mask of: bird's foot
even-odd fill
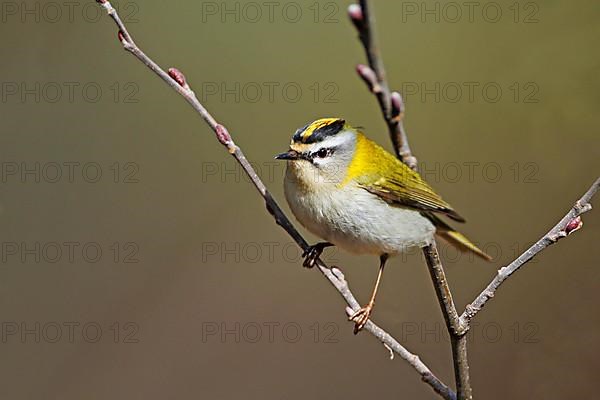
[[[375,303],[370,303],[363,307],[349,317],[349,320],[355,322],[354,333],[355,335],[362,330],[364,326],[369,319],[373,309]]]
[[[314,245],[310,246],[303,252],[302,256],[304,259],[303,266],[306,268],[313,268],[317,260],[321,255],[323,251],[326,247],[332,246],[332,244],[327,242],[321,242]]]

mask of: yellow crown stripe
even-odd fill
[[[317,130],[333,123],[339,120],[338,118],[324,118],[315,121],[308,126],[304,131],[302,134],[302,139],[305,140],[307,139]]]

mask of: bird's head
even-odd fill
[[[322,118],[306,125],[295,132],[292,138],[289,150],[276,156],[276,159],[287,160],[289,168],[297,174],[300,179],[328,183],[339,183],[343,181],[348,167],[352,160],[356,145],[357,131],[340,118]]]

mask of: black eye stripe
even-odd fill
[[[311,161],[311,162],[316,158],[325,158],[333,154],[334,152],[334,148],[322,148],[318,150],[307,154],[307,159]]]

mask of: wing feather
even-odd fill
[[[441,213],[458,222],[465,222],[465,219],[461,216],[424,181],[419,174],[411,169],[395,157],[373,142],[365,142],[369,148],[363,150],[362,154],[369,154],[370,162],[362,165],[370,165],[374,167],[361,170],[365,173],[355,178],[358,184],[366,190],[391,204],[410,208],[420,211],[425,211]]]

